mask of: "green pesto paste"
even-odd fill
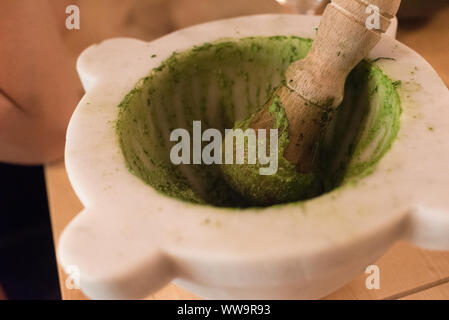
[[[238,208],[254,206],[254,202],[242,196],[237,187],[228,184],[219,165],[173,165],[170,160],[170,149],[177,142],[170,142],[170,134],[173,129],[184,128],[192,134],[192,121],[201,120],[203,131],[209,128],[219,129],[224,134],[224,129],[233,128],[236,121],[244,119],[257,111],[272,94],[274,90],[284,78],[285,69],[294,61],[304,58],[311,46],[312,40],[295,37],[277,36],[273,37],[253,37],[241,39],[225,39],[195,47],[187,51],[175,53],[136,85],[120,104],[116,130],[124,159],[130,171],[149,185],[162,193],[188,202]],[[296,179],[304,179],[311,188],[297,189],[293,188],[284,196],[285,201],[302,201],[319,195],[365,176],[373,171],[377,163],[388,150],[395,139],[400,125],[401,103],[394,84],[373,62],[363,61],[351,72],[346,84],[344,100],[327,131],[319,151],[319,177],[297,176],[288,162],[280,155],[278,174],[269,178],[267,184],[292,183]],[[279,145],[288,145],[288,122],[280,104],[275,99],[270,109],[280,130]],[[261,178],[248,175],[248,181]],[[268,197],[263,205],[272,205]],[[247,185],[257,188],[257,183]],[[244,120],[240,125],[245,126]]]
[[[226,181],[233,189],[246,196],[254,205],[265,206],[279,203],[283,203],[312,197],[320,192],[316,177],[313,173],[303,174],[299,173],[293,165],[284,158],[285,148],[289,145],[288,131],[289,123],[284,109],[278,96],[274,95],[268,110],[273,119],[273,129],[278,129],[278,169],[275,175],[260,175],[259,169],[262,165],[257,161],[253,166],[246,161],[244,165],[223,165],[222,169]],[[236,123],[235,128],[238,129],[246,130],[251,122],[252,117],[244,121]],[[246,143],[244,147],[246,152],[248,149],[247,141],[243,141]],[[247,153],[245,153],[245,160],[247,160]],[[244,179],[240,179],[243,175]]]

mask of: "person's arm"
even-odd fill
[[[65,139],[65,132],[70,117],[80,97],[81,87],[75,72],[75,67],[65,50],[62,40],[58,32],[59,27],[47,0],[1,0],[0,5],[0,162],[8,162],[26,164],[36,164],[48,162],[62,158]]]

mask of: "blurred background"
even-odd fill
[[[80,98],[83,91],[74,71],[76,59],[80,52],[88,46],[108,38],[122,36],[133,37],[149,41],[181,28],[208,21],[244,15],[268,13],[291,13],[320,14],[327,4],[326,0],[144,0],[33,0],[34,4],[39,1],[53,18],[51,25],[57,32],[58,40],[63,44],[64,64],[70,72],[63,77],[70,77]],[[0,299],[56,299],[60,298],[45,184],[42,166],[22,166],[15,164],[0,162],[0,203],[5,204],[0,210]],[[422,55],[435,68],[447,85],[449,85],[449,0],[402,0],[402,5],[398,15],[399,21],[398,39]],[[67,30],[65,26],[66,15],[65,8],[72,3],[80,7],[81,26],[80,30]],[[69,113],[75,108],[77,100],[73,99],[68,102]],[[38,82],[32,89],[38,92],[43,89]],[[0,41],[6,36],[5,31],[0,30]],[[47,40],[45,33],[40,40],[43,44]],[[61,66],[53,66],[57,69]]]
[[[141,39],[150,40],[178,29],[213,20],[245,15],[269,13],[288,13],[321,14],[329,0],[228,0],[224,1],[218,0],[99,0],[91,1],[87,0],[69,1],[58,1],[58,6],[64,9],[67,4],[75,3],[79,5],[81,12],[81,28],[79,32],[72,32],[65,29],[67,44],[75,58],[81,50],[91,43],[97,42],[109,37],[113,37],[118,35],[136,37]],[[425,57],[439,71],[444,69],[443,75],[445,82],[449,85],[449,79],[446,75],[449,71],[449,64],[447,58],[449,51],[449,0],[403,0],[398,15],[400,23],[398,35],[398,39]],[[61,14],[61,27],[66,16]],[[64,10],[59,8],[58,13],[64,13]]]

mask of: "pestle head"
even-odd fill
[[[313,171],[302,173],[284,157],[285,151],[290,142],[289,137],[289,122],[279,96],[274,95],[267,103],[269,117],[271,118],[270,129],[277,129],[276,137],[270,137],[270,130],[264,130],[264,136],[257,135],[257,142],[251,141],[245,134],[249,128],[253,128],[254,119],[258,115],[253,115],[243,121],[237,122],[234,127],[235,143],[233,137],[226,136],[224,146],[226,146],[228,138],[236,148],[226,148],[225,152],[232,152],[233,159],[236,159],[236,150],[243,150],[244,164],[226,164],[221,166],[224,178],[230,186],[241,194],[256,206],[266,206],[307,199],[317,195],[320,190],[318,175]],[[254,156],[261,146],[267,156],[272,156],[276,161],[273,169],[270,164],[263,164],[259,157],[255,156],[255,163],[251,165],[249,159],[251,152]]]

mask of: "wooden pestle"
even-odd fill
[[[315,168],[318,148],[323,135],[331,120],[333,111],[340,105],[343,99],[345,82],[347,77],[352,70],[373,48],[379,41],[382,35],[388,28],[392,19],[396,14],[400,5],[400,0],[333,0],[326,8],[310,51],[305,59],[297,61],[290,65],[286,72],[286,77],[267,102],[251,119],[249,128],[270,130],[274,124],[274,119],[269,109],[275,100],[281,103],[288,120],[288,144],[284,150],[284,158],[295,167],[300,174],[312,174]],[[238,174],[238,167],[235,172],[225,168],[225,177],[241,190],[245,190],[245,174]],[[251,192],[242,191],[245,196],[254,199],[258,199],[258,203],[264,203],[263,199],[272,195],[261,187],[260,190],[255,188],[248,188]],[[275,203],[284,201],[279,195],[269,200]],[[283,186],[276,186],[279,190],[274,194],[281,195]],[[287,191],[292,185],[284,187]]]
[[[289,144],[285,151],[284,157],[302,173],[310,172],[313,168],[316,153],[320,139],[331,119],[331,113],[341,104],[344,94],[344,87],[347,76],[356,65],[370,52],[380,39],[381,33],[385,32],[390,24],[390,20],[395,16],[400,4],[400,0],[335,0],[326,7],[318,32],[311,49],[306,58],[291,64],[287,70],[285,83],[278,87],[274,94],[278,96],[286,113],[289,124]],[[254,117],[250,127],[255,129],[272,128],[273,118],[268,109],[272,102],[271,98],[262,109]],[[379,8],[380,29],[368,29],[366,22],[375,12],[366,13],[369,5],[373,5]]]

